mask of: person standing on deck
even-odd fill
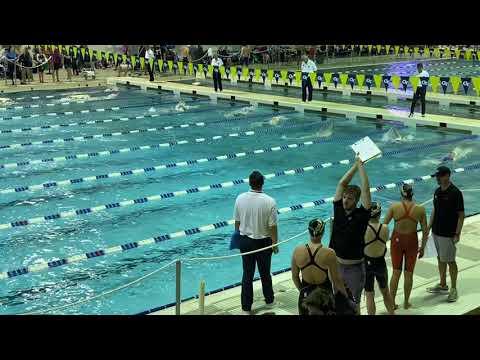
[[[277,244],[278,240],[277,223],[277,208],[276,201],[271,197],[265,194],[262,190],[264,182],[264,177],[259,171],[253,171],[249,177],[249,183],[251,190],[241,194],[237,197],[234,208],[235,230],[240,236],[239,247],[242,254],[260,249]],[[278,253],[278,246],[261,251],[242,256],[243,272],[241,294],[241,304],[244,315],[252,315],[251,309],[253,302],[253,281],[255,270],[255,265],[257,264],[261,280],[263,293],[267,307],[271,309],[274,305],[274,294],[272,285],[271,270],[271,261],[272,253]]]
[[[458,271],[456,260],[456,244],[459,242],[465,216],[463,194],[450,180],[451,170],[445,166],[441,166],[437,168],[436,176],[437,182],[440,186],[435,191],[433,203],[434,207],[430,216],[429,229],[431,229],[438,255],[437,259],[440,278],[440,283],[431,288],[427,288],[428,292],[436,294],[448,294],[447,302],[453,302],[457,301],[458,296],[456,287]],[[446,276],[447,264],[449,271],[451,284],[450,293],[446,282]]]
[[[360,305],[361,297],[365,284],[364,239],[371,213],[371,197],[368,177],[364,168],[363,163],[357,155],[355,163],[349,171],[342,177],[337,186],[333,202],[334,216],[332,232],[329,247],[335,251],[339,265],[339,271],[347,286],[352,293],[357,306],[357,314],[360,314]],[[361,183],[361,188],[356,185],[348,185],[357,171],[359,172]],[[357,209],[357,204],[361,197],[362,205]]]
[[[155,57],[155,55],[151,47],[152,46],[147,46],[147,50],[145,52],[145,60],[147,68],[149,75],[149,81],[152,82],[154,81],[153,63],[151,64],[150,60],[154,61]]]
[[[306,103],[307,97],[307,89],[308,91],[308,101],[312,101],[313,91],[313,86],[311,80],[310,73],[316,73],[317,69],[316,64],[310,59],[309,59],[307,55],[303,55],[302,58],[301,70],[302,74],[302,101]]]
[[[420,99],[421,103],[421,113],[423,118],[425,115],[425,101],[426,91],[428,86],[429,74],[423,67],[423,63],[418,63],[417,66],[419,82],[415,91],[412,101],[409,117],[412,117],[414,114],[415,107],[418,100]]]
[[[213,67],[213,79],[215,92],[217,92],[217,88],[221,91],[223,90],[222,87],[222,83],[220,70],[220,66],[223,66],[223,62],[221,58],[218,57],[218,53],[215,53],[214,57],[211,62],[211,64]]]

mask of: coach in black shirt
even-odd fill
[[[357,157],[355,164],[352,167],[342,178],[338,183],[333,203],[334,207],[334,216],[332,234],[329,247],[335,250],[339,266],[339,271],[347,286],[352,293],[357,304],[357,312],[360,313],[360,303],[362,291],[365,285],[364,242],[364,237],[370,217],[371,209],[371,197],[368,178],[361,160]],[[361,189],[356,185],[349,185],[357,169],[359,173],[361,181]],[[361,197],[362,205],[357,209],[357,204]]]
[[[431,229],[437,251],[438,266],[440,278],[440,283],[426,290],[431,293],[448,293],[447,301],[451,302],[455,302],[458,298],[456,284],[458,269],[455,259],[456,253],[456,244],[459,240],[465,216],[463,196],[461,192],[450,180],[451,173],[449,168],[445,166],[441,166],[437,168],[436,176],[437,182],[440,186],[435,190],[433,202],[434,207],[430,218],[429,229]],[[446,273],[447,265],[448,265],[451,282],[450,292],[446,282]]]

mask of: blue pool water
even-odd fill
[[[269,173],[352,158],[351,143],[368,134],[385,151],[406,150],[430,143],[439,145],[427,149],[407,151],[367,163],[371,186],[376,186],[432,173],[444,155],[456,148],[458,159],[449,163],[452,169],[480,162],[478,140],[461,140],[467,135],[420,127],[416,129],[398,128],[406,141],[393,143],[381,139],[394,124],[385,124],[381,127],[370,121],[350,122],[341,117],[323,116],[313,113],[300,114],[287,109],[275,110],[267,106],[254,109],[243,116],[227,117],[233,112],[247,105],[220,102],[216,105],[201,99],[181,96],[190,108],[181,113],[174,109],[179,100],[169,93],[145,92],[130,88],[121,88],[113,92],[98,88],[80,92],[90,96],[81,104],[46,106],[64,101],[72,92],[49,92],[54,98],[16,100],[10,107],[38,104],[38,108],[9,109],[0,111],[0,130],[13,129],[147,115],[160,115],[154,117],[0,134],[0,145],[145,129],[176,126],[172,129],[91,139],[2,149],[2,165],[41,159],[186,140],[186,144],[54,162],[0,169],[0,224],[79,209],[245,178],[254,169]],[[192,228],[231,219],[236,196],[249,188],[244,184],[207,191],[31,225],[0,230],[0,271],[5,271]],[[236,254],[228,249],[232,226],[164,241],[153,245],[100,257],[51,269],[0,280],[0,314],[12,314],[46,310],[71,303],[115,288],[143,276],[176,258],[206,257]],[[175,268],[171,267],[145,280],[111,295],[55,312],[65,314],[131,314],[174,301],[175,293]],[[290,176],[278,176],[266,181],[265,191],[276,199],[280,208],[333,196],[337,182],[347,169],[346,164],[333,166]],[[228,260],[184,263],[182,270],[182,298],[196,295],[200,280],[205,280],[207,291],[238,282],[242,276],[240,258]],[[84,182],[68,186],[7,193],[2,190],[124,171],[310,141],[319,140],[323,142],[283,151],[275,151],[224,160],[209,161],[189,166],[168,168],[140,174]],[[332,205],[327,204],[279,215],[280,241],[304,231],[310,218],[329,217]],[[479,211],[479,194],[475,191],[480,175],[480,170],[454,175],[454,182],[464,190],[467,214]],[[288,267],[292,249],[307,238],[301,237],[279,247],[281,252],[272,259],[272,271]],[[430,200],[436,184],[433,180],[414,186],[418,203]],[[386,206],[398,197],[398,189],[380,191],[372,196]],[[45,113],[116,107],[127,107],[114,111],[80,113],[52,116]],[[232,137],[227,134],[255,131],[255,135]],[[180,124],[194,124],[201,122],[206,125],[180,128]],[[452,144],[440,145],[436,143],[456,139]],[[25,117],[32,114],[45,114],[33,118]],[[432,203],[426,203],[429,213]]]

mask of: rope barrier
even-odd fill
[[[21,68],[33,69],[38,67],[43,66],[49,62],[51,58],[51,55],[46,61],[42,63],[31,67],[22,65],[18,63],[20,59],[19,58],[18,56],[15,60],[16,61],[13,61],[5,57],[2,59],[4,59],[8,62],[16,64],[16,66],[17,66]],[[33,57],[32,60],[33,62]]]
[[[26,185],[0,190],[0,194],[16,193],[28,191],[33,191],[49,189],[55,187],[61,187],[70,186],[76,184],[103,180],[104,179],[117,177],[121,176],[124,177],[132,175],[142,175],[147,173],[141,169],[131,169],[117,172],[74,179],[70,179],[61,181],[52,181],[41,184],[28,186]],[[215,189],[225,188],[243,184],[248,184],[248,178],[244,179],[236,179],[221,183],[212,184],[201,187],[196,187],[171,193],[159,194],[163,198],[167,198],[207,191]],[[268,179],[285,175],[295,175],[314,170],[321,169],[341,164],[348,165],[351,161],[346,159],[337,161],[331,163],[325,163],[321,164],[317,163],[300,168],[278,171],[263,176]],[[424,144],[396,151],[385,152],[382,157],[388,157],[402,153],[433,148],[439,146],[476,138],[479,136],[466,136],[430,144]],[[154,165],[147,168],[156,169],[159,165]]]
[[[41,262],[30,266],[26,266],[13,270],[2,272],[0,274],[0,280],[53,268],[73,263],[80,262],[122,251],[126,251],[150,245],[172,239],[184,237],[225,227],[235,223],[234,219],[230,219],[211,224],[184,230],[172,233],[155,236],[147,239],[132,242],[103,249],[99,249],[91,252],[74,255],[69,257],[48,262]],[[331,197],[277,209],[278,214],[282,214],[327,204],[333,201],[333,197]],[[402,186],[405,183],[410,184],[427,181],[435,177],[433,175],[426,175],[421,177],[417,177],[375,187],[370,189],[371,192],[377,192]],[[452,173],[463,173],[480,169],[480,163],[476,163],[462,168],[453,169]]]
[[[290,241],[300,236],[305,234],[308,230],[302,232],[289,238],[274,245],[248,252],[225,256],[212,257],[196,258],[190,258],[182,259],[180,258],[173,260],[165,265],[143,276],[125,284],[110,290],[106,291],[94,296],[88,297],[82,300],[73,303],[51,308],[44,310],[38,310],[30,312],[19,314],[20,315],[24,315],[43,314],[65,309],[79,305],[96,299],[101,298],[131,286],[144,280],[152,276],[179,261],[183,262],[198,261],[220,260],[227,259],[240,256],[243,256],[259,252]]]

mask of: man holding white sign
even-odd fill
[[[333,203],[334,209],[334,218],[332,226],[332,232],[329,247],[335,250],[339,266],[339,271],[347,286],[352,293],[357,304],[357,311],[360,315],[360,306],[361,296],[365,283],[364,244],[364,235],[366,231],[370,217],[371,211],[371,197],[368,178],[363,165],[365,158],[361,159],[361,155],[358,151],[355,163],[352,167],[342,178],[338,183]],[[358,170],[361,181],[361,188],[356,185],[349,185],[354,175]],[[361,197],[362,205],[357,209],[357,204]]]

